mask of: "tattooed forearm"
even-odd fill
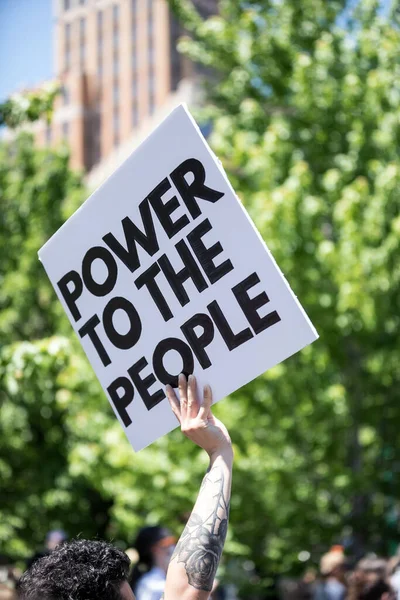
[[[175,559],[184,564],[189,584],[197,589],[210,592],[220,560],[227,532],[229,512],[229,504],[223,469],[218,466],[211,469],[204,478],[200,491],[199,500],[206,497],[212,500],[207,502],[205,515],[200,515],[194,510],[177,545],[171,560]]]

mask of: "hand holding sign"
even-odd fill
[[[199,399],[196,380],[195,376],[190,375],[188,380],[184,374],[179,374],[179,393],[180,403],[177,397],[174,390],[171,386],[167,386],[166,390],[168,399],[172,409],[180,424],[183,433],[196,444],[202,448],[212,457],[216,454],[225,452],[230,453],[232,452],[231,440],[228,432],[224,424],[213,416],[211,409],[212,401],[212,392],[209,385],[204,385],[203,401]]]
[[[139,450],[174,428],[175,423],[164,392],[166,384],[178,387],[178,373],[195,374],[201,388],[207,380],[211,385],[216,402],[316,339],[317,334],[230,185],[224,173],[188,112],[182,106],[177,108],[110,178],[97,190],[40,251],[39,255],[88,357],[133,447]]]

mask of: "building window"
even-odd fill
[[[155,56],[153,44],[149,44],[148,51],[148,57],[149,63],[150,65],[154,65],[155,61]]]
[[[138,122],[137,109],[137,41],[137,23],[136,19],[137,15],[137,0],[132,0],[132,64],[132,95],[133,99],[132,120],[133,127],[136,127]]]
[[[119,14],[119,5],[114,5],[113,8],[113,21],[114,27],[116,27],[118,26]]]
[[[95,131],[93,135],[94,140],[93,149],[93,164],[97,164],[100,162],[101,156],[101,146],[100,135],[100,131],[99,127],[95,129]]]
[[[85,18],[81,18],[80,21],[80,36],[81,40],[85,38],[86,26],[86,20]]]
[[[132,0],[132,66],[135,71],[137,64],[137,55],[136,57],[137,51],[136,47],[137,37],[137,19],[136,21],[137,13],[137,0]]]
[[[64,0],[63,4],[64,8],[65,11],[69,10],[71,6],[71,4],[70,0]]]
[[[101,10],[97,14],[97,70],[98,78],[101,79],[103,74],[103,62],[102,64],[103,56],[103,14]]]
[[[118,23],[119,15],[119,6],[114,4],[113,9],[113,24],[114,28],[113,33],[113,49],[114,53],[113,58],[113,75],[117,75],[119,71],[118,46],[119,42],[119,34],[118,30],[119,22]]]
[[[67,87],[65,86],[63,86],[61,91],[62,95],[63,103],[64,105],[68,105],[70,102],[70,93]]]
[[[119,87],[118,82],[114,82],[113,87],[113,99],[114,105],[119,103]]]
[[[153,4],[152,0],[148,0],[148,63],[149,67],[148,80],[149,102],[149,112],[152,116],[155,107],[154,96],[155,83],[154,80],[154,62],[155,62],[153,26]]]
[[[119,113],[117,109],[114,109],[113,118],[113,126],[114,140],[114,144],[116,147],[119,143],[119,136],[120,128]]]
[[[86,4],[86,0],[79,0],[79,4],[81,5],[85,5]]]
[[[80,64],[81,68],[83,68],[85,59],[85,55],[86,47],[85,43],[86,31],[86,19],[81,17],[80,22]]]
[[[134,99],[132,107],[132,124],[133,128],[136,128],[137,127],[139,122],[138,107],[136,99]]]
[[[119,62],[118,55],[114,54],[113,61],[113,71],[114,75],[118,75],[119,71]]]
[[[114,131],[119,131],[119,113],[118,109],[114,109],[113,116],[113,127]]]
[[[95,107],[95,113],[91,122],[91,127],[92,147],[91,152],[93,165],[98,164],[101,158],[101,135],[102,113],[102,109],[101,102],[97,100]]]
[[[155,80],[155,76],[153,62],[153,47],[149,45],[149,62],[148,83],[149,105],[149,114],[152,115],[155,109],[155,87],[156,89]]]
[[[155,100],[154,95],[155,94],[151,93],[149,95],[149,114],[152,115],[154,114],[155,108]]]
[[[154,25],[153,4],[152,0],[148,0],[148,33],[151,37],[153,33],[153,31]]]
[[[64,122],[62,126],[62,134],[64,139],[67,140],[69,136],[69,123],[65,122]]]
[[[150,95],[153,94],[154,96],[155,88],[155,78],[154,71],[152,70],[150,70],[148,84],[149,93]]]
[[[64,30],[65,40],[65,69],[69,68],[71,64],[71,24],[66,22]]]

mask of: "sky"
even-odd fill
[[[13,92],[24,87],[30,87],[52,77],[53,72],[52,33],[52,5],[51,0],[0,0],[0,101]]]

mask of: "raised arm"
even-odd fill
[[[184,375],[179,375],[179,389],[180,403],[171,387],[167,386],[167,395],[174,413],[180,422],[182,431],[186,436],[207,452],[210,458],[210,465],[201,485],[199,494],[188,522],[178,542],[169,566],[164,596],[166,600],[205,600],[209,598],[224,545],[228,524],[233,455],[231,442],[228,432],[223,424],[213,416],[211,411],[212,397],[210,386],[205,387],[202,402],[198,397],[195,377],[190,375],[188,383]]]

